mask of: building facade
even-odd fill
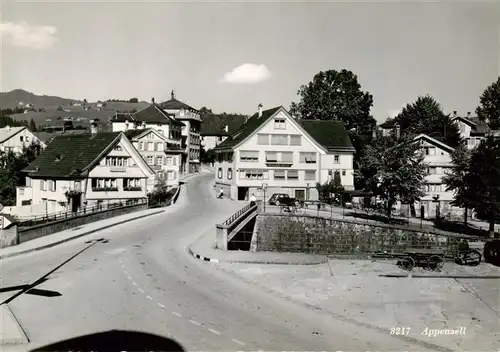
[[[201,138],[200,131],[202,122],[199,111],[176,99],[173,90],[171,94],[171,99],[159,104],[160,108],[170,115],[174,116],[175,119],[183,123],[182,130],[182,137],[183,143],[182,147],[185,151],[185,159],[183,163],[182,170],[183,173],[195,173],[200,172],[201,168],[200,156],[201,144]]]
[[[263,111],[259,105],[259,111],[247,120],[242,128],[216,147],[217,160],[215,164],[216,186],[225,190],[225,194],[236,200],[246,200],[252,194],[261,199],[265,197],[264,190],[268,197],[275,193],[285,193],[298,199],[318,200],[317,183],[323,184],[331,181],[336,173],[340,174],[342,184],[346,190],[354,189],[353,157],[355,151],[342,123],[335,121],[300,121],[293,119],[282,106]]]
[[[169,145],[169,139],[157,130],[148,127],[147,129],[129,130],[124,133],[129,138],[133,145],[142,157],[155,173],[153,177],[149,178],[147,182],[147,188],[148,192],[152,192],[156,185],[160,183],[169,188],[174,187],[178,187],[181,167],[181,153],[180,145]]]
[[[17,187],[17,202],[16,207],[26,207],[33,210],[40,208],[48,213],[60,211],[75,211],[83,206],[98,205],[105,203],[133,203],[147,199],[147,180],[152,177],[154,173],[128,139],[124,133],[104,133],[80,135],[60,136],[56,137],[38,157],[22,171],[26,174],[26,186]]]
[[[202,116],[201,133],[201,146],[207,151],[214,148],[225,140],[239,129],[245,123],[248,118],[248,116],[233,114],[216,114],[210,113]]]

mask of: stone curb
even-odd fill
[[[328,258],[325,257],[324,259],[311,261],[304,263],[290,262],[267,260],[223,260],[211,258],[206,257],[202,255],[194,253],[190,245],[187,250],[189,254],[198,259],[205,262],[220,263],[218,262],[229,263],[254,264],[278,265],[316,265],[323,264],[328,262]]]
[[[22,327],[18,320],[8,305],[9,304],[3,304],[3,308],[5,308],[1,311],[9,317],[1,316],[2,320],[10,318],[12,322],[17,326],[18,331],[21,336],[16,338],[7,338],[2,336],[0,340],[0,346],[5,345],[25,344],[30,342],[30,341],[25,331]]]
[[[138,216],[124,220],[111,224],[95,229],[73,236],[62,239],[39,247],[27,249],[19,252],[10,253],[8,254],[0,255],[0,260],[29,253],[32,252],[41,250],[53,247],[58,245],[81,237],[103,230],[122,224],[139,219],[140,219],[165,212],[165,210],[161,210],[156,212],[144,215]]]

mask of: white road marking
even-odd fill
[[[163,304],[159,303],[158,304],[159,306],[164,309],[165,308],[166,308]]]
[[[152,300],[152,297],[148,295],[146,297],[147,299]]]
[[[172,312],[172,314],[178,317],[182,317],[182,315],[181,314],[176,312]]]
[[[222,334],[221,333],[213,329],[209,328],[208,330],[214,334],[218,335]]]
[[[134,281],[132,281],[132,284],[137,287],[137,283]]]
[[[232,341],[242,346],[246,345],[242,342],[238,340],[233,338]]]
[[[199,326],[201,326],[201,323],[198,322],[193,320],[188,320],[193,324]]]
[[[144,290],[140,288],[138,288],[138,291],[142,293],[144,293]]]

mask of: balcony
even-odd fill
[[[265,162],[266,164],[266,166],[275,167],[290,167],[293,165],[293,161],[285,161],[271,160],[267,159]]]
[[[107,192],[118,191],[118,188],[116,187],[105,187],[101,188],[92,188],[92,191],[95,192]]]
[[[127,191],[142,191],[142,187],[124,187],[124,189],[122,190]]]

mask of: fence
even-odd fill
[[[127,199],[125,200],[115,200],[111,202],[105,202],[79,208],[77,212],[66,211],[64,212],[58,212],[41,216],[36,216],[28,218],[16,217],[19,227],[24,228],[60,220],[73,218],[97,212],[116,209],[127,206],[134,205],[141,205],[148,204],[148,199]]]
[[[351,207],[349,208],[332,206],[326,203],[314,201],[307,201],[299,206],[290,206],[292,207],[266,205],[265,212],[270,214],[274,213],[279,214],[286,214],[291,216],[298,215],[310,215],[332,219],[353,221],[358,223],[367,224],[387,224],[408,229],[422,231],[432,231],[436,230],[478,237],[488,237],[488,224],[477,221],[469,221],[467,225],[460,221],[456,221],[444,219],[434,220],[429,220],[413,217],[404,217],[396,215],[390,218],[385,214],[375,209]]]
[[[228,218],[221,224],[224,226],[229,226],[237,219],[242,215],[253,207],[255,207],[255,205],[251,204],[249,204],[245,206]]]
[[[482,249],[485,241],[468,236],[428,233],[423,230],[403,229],[397,229],[388,225],[364,224],[352,222],[346,220],[330,219],[306,215],[298,216],[265,214],[258,216],[253,238],[249,233],[239,233],[231,247],[242,250],[249,245],[249,239],[256,251],[291,252],[296,252],[332,255],[350,255],[399,254],[411,251],[439,252],[451,257],[458,252],[458,246],[463,239],[471,243],[475,248]]]

